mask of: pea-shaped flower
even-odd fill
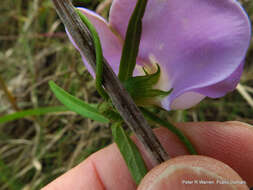
[[[167,110],[176,109],[184,109],[189,108],[198,103],[206,97],[217,98],[223,96],[228,92],[233,90],[238,83],[243,70],[245,56],[249,45],[251,32],[249,19],[246,13],[236,0],[149,0],[146,9],[143,19],[141,41],[134,75],[144,75],[142,67],[151,73],[157,71],[156,63],[160,66],[161,74],[158,82],[154,88],[166,91],[173,89],[169,95],[159,100],[160,106]],[[87,9],[79,8],[90,20],[97,30],[102,44],[103,54],[117,75],[119,69],[120,59],[129,20],[136,4],[137,0],[114,0],[111,7],[108,22],[103,18],[97,14]],[[94,77],[94,73],[86,61],[84,56],[82,56],[85,64]],[[71,41],[75,44],[70,36]]]

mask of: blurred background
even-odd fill
[[[66,36],[65,31],[53,7],[51,0],[2,0],[0,7],[0,111],[0,117],[18,111],[30,109],[38,109],[61,105],[49,89],[48,81],[52,80],[72,94],[90,103],[97,103],[102,101],[95,89],[94,82],[81,61],[80,55],[72,46]],[[92,153],[111,143],[110,127],[81,117],[71,112],[56,112],[52,112],[37,116],[21,116],[19,120],[0,122],[0,190],[39,189],[60,175],[79,163]],[[174,111],[165,116],[168,120],[180,122],[197,121],[223,121],[236,120],[253,124],[253,48],[252,44],[247,56],[245,69],[239,85],[235,91],[220,99],[206,99],[192,109],[185,111]],[[74,5],[86,7],[96,11],[106,18],[110,7],[111,0],[73,0]],[[253,0],[242,0],[241,3],[253,21]]]

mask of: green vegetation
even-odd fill
[[[96,104],[102,101],[95,87],[95,82],[84,67],[79,54],[70,43],[66,36],[63,26],[58,18],[50,0],[2,0],[0,10],[1,14],[0,23],[0,116],[19,111],[58,106],[61,105],[50,89],[48,82],[52,80],[71,94],[87,102]],[[34,116],[27,115],[23,118],[0,124],[0,190],[39,189],[86,158],[92,153],[112,142],[109,125],[90,120],[63,109],[56,112],[45,113]],[[187,121],[221,121],[236,120],[253,124],[253,45],[247,55],[245,71],[241,80],[241,87],[224,97],[216,100],[210,99],[203,100],[198,106],[186,111],[173,111],[168,116],[158,110],[157,113],[169,120],[182,122]],[[95,10],[103,0],[73,0],[75,6],[84,6]],[[243,5],[253,21],[253,1],[243,0]],[[98,10],[103,16],[108,15],[109,7],[104,7],[104,11]]]

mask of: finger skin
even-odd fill
[[[202,123],[198,123],[198,125],[194,125],[194,123],[188,123],[186,127],[184,124],[180,124],[179,127],[182,131],[190,137],[193,144],[197,147],[197,151],[202,155],[206,155],[221,161],[225,163],[234,169],[243,179],[247,181],[249,186],[252,187],[253,185],[253,127],[243,123],[239,122],[228,122],[224,123],[212,122],[206,123]]]
[[[240,176],[230,167],[222,162],[212,158],[204,156],[191,156],[181,156],[167,161],[152,169],[142,180],[138,190],[154,190],[179,189],[195,190],[202,189],[209,190],[216,189],[229,190],[233,189],[242,190],[248,190],[247,186]]]
[[[250,127],[242,123],[236,123],[206,122],[201,123],[186,123],[178,124],[179,127],[191,141],[196,148],[199,154],[209,156],[218,160],[221,160],[232,168],[245,180],[246,180],[249,186],[253,186],[253,167],[252,163],[253,157],[253,128]],[[59,189],[63,190],[66,189],[91,189],[98,190],[102,189],[119,190],[133,190],[137,188],[132,180],[122,157],[115,144],[113,144],[101,150],[92,155],[83,162],[44,188],[44,190]],[[164,128],[157,128],[155,133],[169,155],[173,157],[187,154],[186,149],[173,133]],[[150,170],[153,167],[139,142],[137,140],[137,144]]]

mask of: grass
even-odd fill
[[[0,9],[1,13],[0,22],[0,82],[6,86],[7,92],[0,88],[0,116],[20,110],[33,109],[41,107],[61,105],[48,87],[48,81],[52,80],[75,96],[91,103],[96,103],[101,101],[95,89],[95,84],[82,63],[79,55],[69,42],[50,0],[32,0],[28,1],[22,0],[2,0]],[[0,189],[38,189],[79,163],[92,153],[112,142],[109,127],[69,112],[58,112],[34,117],[28,117],[0,125]],[[239,89],[218,100],[209,99],[205,100],[197,106],[187,111],[175,111],[170,113],[169,118],[175,121],[221,121],[236,120],[253,124],[253,111],[251,103],[253,94],[253,45],[247,55],[246,65],[241,82],[243,92]],[[87,7],[94,10],[103,1],[95,0],[74,0],[75,5]],[[243,4],[252,20],[253,18],[253,2],[244,0]],[[104,8],[103,16],[108,14],[108,7]]]

